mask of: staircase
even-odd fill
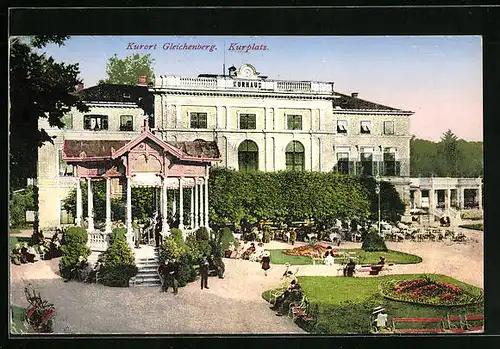
[[[157,271],[159,264],[159,251],[155,249],[148,254],[142,253],[136,253],[136,265],[139,269],[138,273],[135,277],[130,280],[130,286],[157,287],[159,287],[161,284]]]

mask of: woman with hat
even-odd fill
[[[270,268],[270,252],[268,251],[264,251],[261,263],[262,263],[262,269],[264,270],[266,277],[267,275],[267,270],[271,269]]]

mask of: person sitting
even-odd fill
[[[303,291],[298,283],[294,279],[289,287],[282,296],[276,299],[274,306],[270,309],[277,310],[277,316],[287,315],[291,304],[297,302],[301,301],[303,296]]]
[[[381,256],[379,261],[378,264],[380,265],[384,265],[385,263],[385,257],[383,256]]]
[[[325,265],[333,265],[334,263],[333,249],[332,251],[331,249],[325,253],[325,257],[324,259]]]
[[[380,272],[383,268],[385,264],[385,257],[383,256],[381,256],[379,262],[375,265],[373,265],[371,269],[374,271]]]
[[[252,242],[249,248],[243,253],[242,258],[243,259],[249,259],[250,254],[254,253],[256,251],[255,244]]]
[[[344,268],[343,273],[344,277],[353,277],[355,272],[355,267],[356,265],[353,258],[351,257],[350,256],[349,261]]]

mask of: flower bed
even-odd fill
[[[311,256],[309,257],[315,256],[322,255],[327,251],[327,247],[322,244],[317,244],[313,245],[305,245],[294,248],[295,249],[284,250],[283,253],[294,256]],[[335,249],[332,250],[334,255],[339,255],[339,251]]]
[[[428,305],[447,306],[467,305],[477,303],[483,300],[483,294],[472,294],[471,292],[451,283],[439,282],[434,281],[425,275],[420,278],[407,280],[390,280],[380,284],[380,291],[383,296],[391,300]]]

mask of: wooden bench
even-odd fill
[[[393,328],[393,332],[396,333],[446,333],[443,324],[444,318],[392,318]],[[442,327],[428,328],[412,328],[398,329],[395,325],[399,323],[415,323],[438,324]]]
[[[453,333],[464,333],[465,331],[461,316],[450,316],[448,315],[446,319],[447,325],[447,331]]]
[[[371,276],[372,275],[379,275],[380,272],[384,271],[388,271],[388,272],[392,271],[392,266],[394,266],[394,262],[389,264],[379,265],[380,264],[366,265],[362,265],[361,268],[356,271],[359,272],[369,272]]]
[[[313,317],[312,317],[308,315],[310,306],[309,300],[304,295],[301,301],[298,305],[296,304],[291,304],[290,307],[289,315],[291,315],[292,319],[293,320],[297,320],[295,319],[300,318],[305,321],[313,321]]]

